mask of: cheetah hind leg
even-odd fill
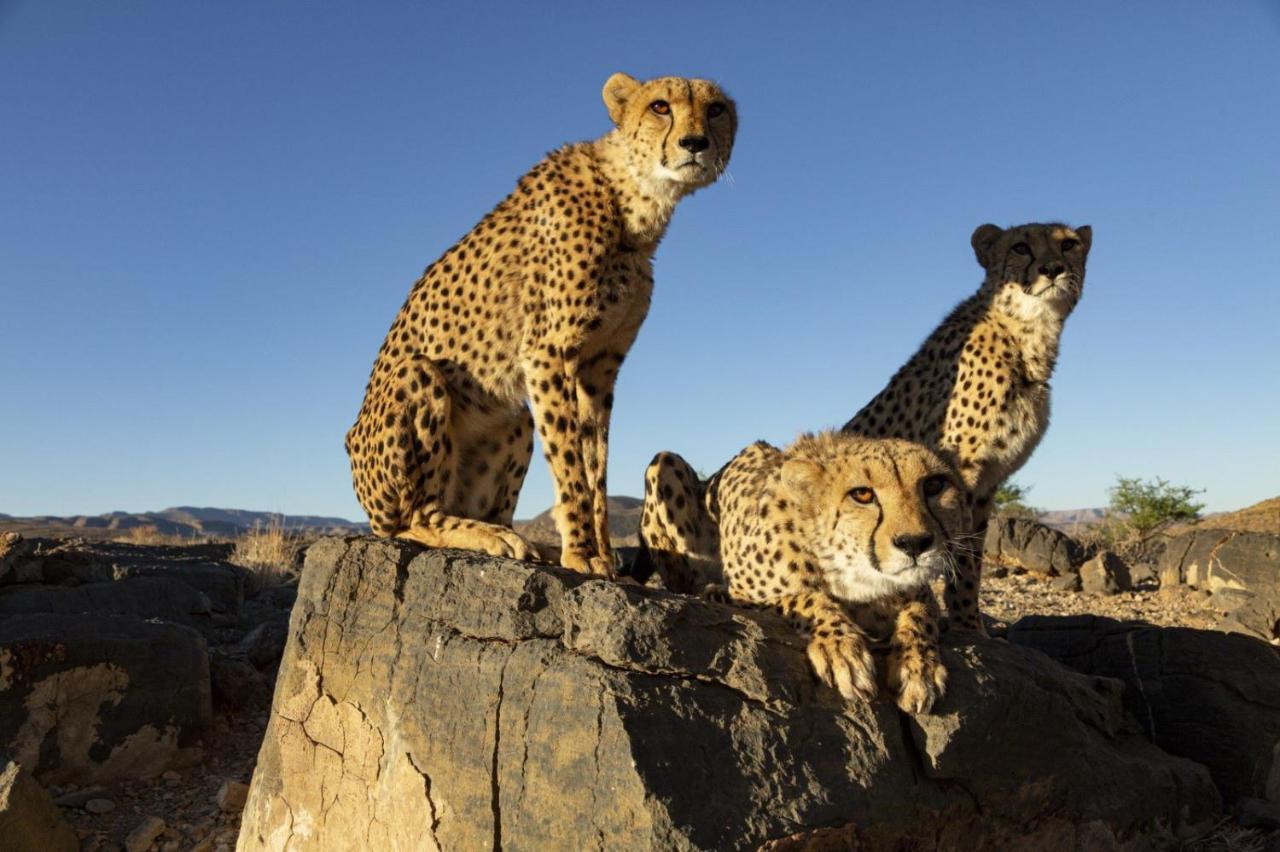
[[[372,530],[379,536],[400,538],[428,546],[458,548],[525,560],[534,553],[525,540],[508,527],[459,516],[449,502],[457,465],[455,442],[449,433],[452,405],[448,387],[432,360],[422,355],[411,355],[396,361],[388,371],[373,378],[365,404],[347,439],[356,494],[369,516]]]
[[[642,555],[637,561],[649,560],[668,590],[689,594],[700,594],[707,588],[722,581],[718,552],[719,544],[715,522],[706,511],[702,484],[693,468],[677,454],[664,452],[656,455],[646,470],[644,500],[640,532]]]

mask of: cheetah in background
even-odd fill
[[[903,711],[926,713],[945,690],[946,674],[937,647],[940,613],[929,582],[949,567],[954,536],[969,524],[962,484],[951,467],[930,450],[903,440],[875,440],[831,431],[802,437],[784,451],[763,442],[751,444],[704,484],[682,457],[660,452],[647,469],[641,528],[641,561],[649,560],[670,589],[776,609],[808,640],[807,655],[818,678],[848,699],[871,699],[877,692],[872,645],[888,646],[887,682]]]
[[[1049,380],[1055,366],[1063,323],[1081,297],[1092,233],[1089,226],[1073,229],[1065,225],[1032,223],[1005,229],[986,223],[975,230],[970,243],[987,274],[978,292],[956,307],[882,391],[843,427],[846,432],[872,437],[894,437],[918,442],[935,449],[958,469],[971,499],[974,525],[965,545],[957,551],[957,573],[948,576],[944,596],[952,626],[983,633],[978,607],[981,566],[981,544],[997,487],[1023,465],[1046,432],[1049,419]]]
[[[552,152],[519,181],[515,191],[423,273],[400,310],[376,358],[360,412],[346,439],[355,491],[377,535],[522,559],[540,555],[510,527],[516,500],[530,462],[535,423],[556,488],[554,516],[562,544],[558,562],[572,570],[612,575],[605,494],[609,423],[616,375],[648,310],[653,285],[652,258],[678,200],[716,181],[729,161],[737,125],[736,106],[714,82],[665,76],[642,83],[620,72],[607,80],[602,95],[615,128],[595,141],[569,145]]]

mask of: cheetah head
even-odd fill
[[[604,85],[603,98],[615,127],[614,137],[625,149],[628,163],[633,174],[656,191],[683,195],[714,182],[726,168],[733,146],[737,125],[736,105],[716,84],[708,80],[663,77],[641,82],[624,73],[614,73]]]
[[[940,575],[950,564],[952,549],[965,521],[965,501],[955,472],[939,456],[921,445],[895,439],[873,439],[835,432],[803,436],[785,452],[780,484],[798,510],[813,555],[833,596],[855,604],[914,589]]]
[[[1092,232],[1089,226],[1073,229],[1064,225],[1031,223],[1006,229],[990,224],[981,225],[974,231],[971,241],[977,259],[987,272],[984,285],[999,308],[1022,319],[1033,320],[1047,313],[1063,320],[1072,310],[1082,294],[1087,256],[1090,249]]]

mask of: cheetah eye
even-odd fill
[[[949,483],[946,477],[942,475],[934,475],[925,479],[923,483],[923,491],[926,497],[932,498],[942,493],[947,487]]]
[[[1032,251],[1029,245],[1023,241],[1015,244],[1011,247],[1014,252],[1028,257],[1032,256]]]
[[[1074,239],[1068,238],[1063,240],[1060,245],[1060,250],[1064,252],[1070,251],[1074,249],[1078,246],[1078,241]]]
[[[649,105],[651,111],[658,115],[666,115],[670,113],[670,106],[668,102],[664,100],[656,100]]]
[[[710,105],[707,110],[707,114],[709,118],[715,118],[725,113],[726,107],[723,103],[715,102]]]
[[[871,488],[863,487],[853,488],[849,493],[849,497],[859,504],[866,505],[871,504],[875,499],[875,493]]]

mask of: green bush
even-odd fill
[[[1185,486],[1175,486],[1158,476],[1154,481],[1120,476],[1117,480],[1117,484],[1109,489],[1111,511],[1116,514],[1126,516],[1125,523],[1139,535],[1144,536],[1164,525],[1174,522],[1196,520],[1205,504],[1192,501],[1195,495],[1204,492]]]
[[[1010,480],[998,487],[993,497],[996,512],[1008,516],[1035,518],[1038,512],[1024,501],[1032,488]]]

